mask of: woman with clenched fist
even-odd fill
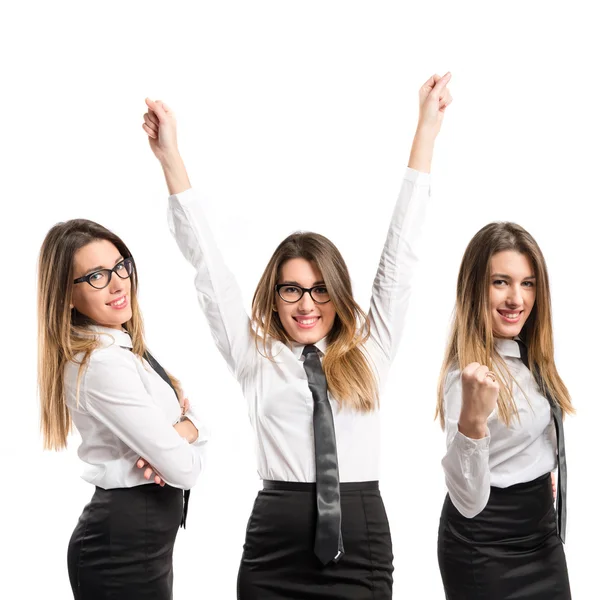
[[[447,452],[442,461],[448,492],[441,516],[438,540],[438,559],[447,600],[567,600],[571,598],[563,545],[566,525],[566,464],[562,423],[564,413],[574,413],[568,391],[558,373],[554,360],[550,294],[547,269],[540,247],[526,230],[513,223],[491,223],[480,230],[468,244],[459,272],[454,320],[440,379],[437,413],[447,436]],[[554,506],[552,472],[558,467],[559,478],[556,510]]]

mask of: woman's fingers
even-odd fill
[[[150,109],[149,109],[147,113],[146,113],[152,122],[156,124],[158,127],[159,123],[159,120],[155,112]]]
[[[157,139],[158,135],[156,132],[151,129],[150,128],[145,122],[142,126],[144,130],[149,137],[153,139]]]
[[[446,108],[452,101],[452,97],[449,90],[445,88],[440,98],[440,110],[442,110]]]
[[[154,117],[154,121],[148,112],[144,116],[144,123],[154,131],[158,133],[158,123],[156,117]]]
[[[158,120],[159,124],[166,120],[171,112],[170,108],[160,100],[153,101],[146,97],[145,102],[148,107],[154,114]]]
[[[446,74],[437,80],[433,88],[431,93],[437,95],[438,99],[442,94],[450,80],[452,76],[450,72],[447,72]]]
[[[480,363],[476,362],[474,362],[469,364],[463,369],[462,374],[463,378],[468,378],[473,376],[477,370],[481,367]]]
[[[143,458],[139,458],[135,465],[139,468],[142,468],[146,467],[143,474],[144,478],[148,480],[153,476],[154,482],[164,488],[165,482],[158,474],[154,473],[153,467]]]
[[[184,398],[181,404],[182,415],[185,415],[188,410],[189,410],[190,404],[190,403],[188,398]]]
[[[431,91],[440,77],[436,74],[433,74],[421,87],[421,91],[426,93],[427,94]]]
[[[488,372],[489,372],[489,368],[485,365],[480,365],[475,372],[474,376],[476,380],[480,383],[484,383]]]

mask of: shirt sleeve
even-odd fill
[[[255,343],[251,328],[250,320],[244,308],[240,290],[235,279],[223,260],[201,206],[201,201],[194,189],[190,189],[180,194],[169,196],[169,226],[183,255],[196,270],[195,285],[200,305],[206,317],[215,343],[234,375],[240,380],[242,373],[248,371],[255,356]]]
[[[490,440],[489,428],[484,438],[475,440],[468,438],[458,431],[458,423],[462,402],[462,388],[460,371],[456,370],[449,373],[446,382],[444,396],[445,428],[447,439],[447,451],[442,461],[446,484],[451,501],[458,511],[466,518],[473,518],[481,512],[487,504],[490,492],[489,448]]]
[[[430,175],[408,168],[403,183],[393,214],[372,289],[369,314],[371,338],[377,345],[388,363],[393,360],[405,325],[409,301],[413,286],[413,281],[419,259],[420,240],[430,198]]]
[[[207,424],[204,416],[197,406],[190,404],[187,411],[186,410],[185,418],[189,419],[196,428],[198,432],[198,437],[191,445],[198,446],[204,445],[210,436],[210,430]]]
[[[135,363],[135,357],[101,350],[93,353],[82,380],[81,391],[82,407],[103,424],[126,445],[150,463],[165,482],[174,487],[185,489],[193,487],[204,465],[207,437],[200,434],[198,443],[192,445],[179,435],[166,418],[164,412],[155,404],[139,376]]]

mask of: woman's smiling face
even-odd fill
[[[513,338],[519,335],[534,306],[536,298],[536,279],[532,263],[527,255],[511,250],[496,253],[492,256],[490,268],[491,274],[489,288],[490,309],[494,336],[502,338]]]
[[[131,281],[129,277],[123,278],[113,271],[108,285],[102,289],[97,289],[85,281],[72,285],[71,305],[80,313],[91,319],[99,325],[117,329],[121,329],[123,324],[132,319],[132,313],[130,297],[131,289]],[[107,240],[96,240],[85,245],[76,252],[74,258],[74,280],[102,269],[112,269],[124,260],[116,246]],[[125,266],[120,264],[119,271],[123,271],[122,276],[127,273]],[[99,282],[105,274],[93,276]]]
[[[304,345],[313,344],[326,337],[332,329],[336,316],[336,312],[332,302],[316,303],[307,291],[297,302],[290,303],[283,300],[279,294],[275,292],[276,309],[283,327],[290,338],[296,342]],[[293,258],[285,262],[282,266],[278,284],[285,284],[305,288],[325,288],[325,284],[321,273],[315,264],[302,258]],[[315,295],[324,290],[315,290]]]

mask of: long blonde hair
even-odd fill
[[[76,219],[56,224],[48,232],[41,247],[38,268],[38,384],[41,407],[41,429],[45,449],[59,450],[65,448],[72,423],[65,396],[64,381],[65,366],[70,361],[80,363],[77,387],[92,351],[98,347],[97,336],[91,335],[88,327],[96,323],[70,306],[74,275],[74,256],[79,249],[96,240],[107,240],[115,246],[124,258],[131,257],[131,253],[125,244],[118,236],[95,222],[83,219]],[[131,277],[130,303],[132,311],[132,318],[123,325],[131,337],[134,353],[141,358],[146,352],[143,322],[137,298],[137,272],[135,267]],[[170,376],[175,387],[180,395],[179,381]],[[75,360],[78,355],[84,356],[79,360]]]
[[[536,279],[536,299],[532,310],[520,334],[520,338],[527,344],[530,369],[544,385],[549,396],[560,406],[564,413],[573,413],[574,409],[567,389],[559,375],[554,360],[554,351],[549,280],[545,259],[537,243],[527,231],[515,223],[495,222],[487,225],[477,232],[468,245],[464,254],[458,276],[456,302],[451,330],[438,384],[436,417],[440,418],[441,426],[445,427],[444,404],[444,386],[449,371],[456,368],[463,369],[473,361],[493,368],[497,375],[500,386],[498,402],[498,415],[507,426],[517,411],[511,389],[516,383],[509,371],[506,363],[495,349],[489,301],[489,291],[492,257],[499,252],[514,251],[527,256],[533,266]]]
[[[363,351],[363,346],[369,336],[370,331],[367,317],[353,298],[351,282],[347,267],[339,251],[333,243],[324,236],[308,232],[299,232],[291,235],[281,242],[268,263],[255,291],[252,304],[252,322],[257,350],[272,360],[273,356],[269,342],[274,339],[284,343],[291,342],[274,307],[275,303],[275,287],[279,280],[284,263],[293,258],[302,258],[314,264],[321,273],[335,309],[336,315],[333,326],[327,337],[328,343],[323,362],[323,367],[329,390],[339,403],[363,412],[371,411],[378,405],[379,397],[375,376]]]

